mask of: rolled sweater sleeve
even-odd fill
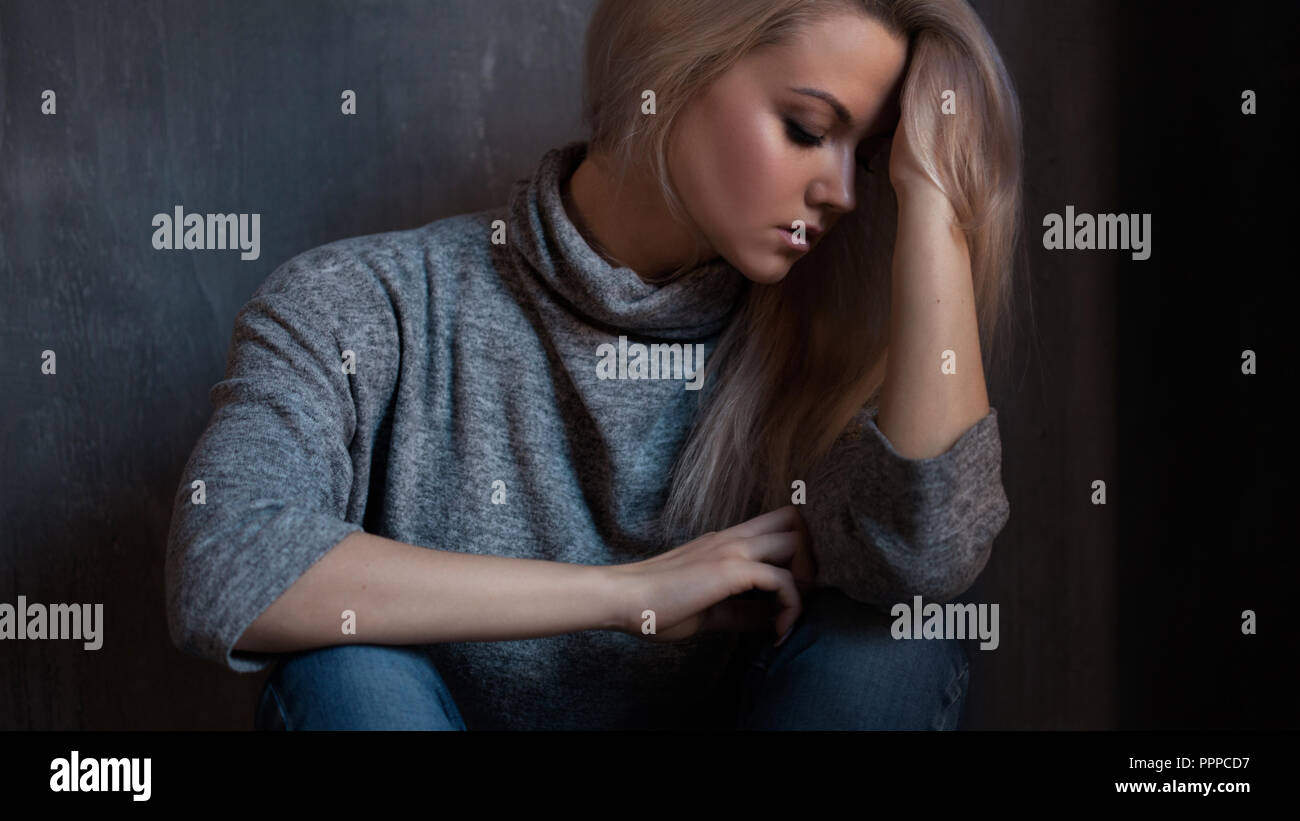
[[[817,564],[815,584],[839,589],[851,598],[885,609],[920,594],[926,601],[945,602],[970,588],[988,561],[994,540],[1009,518],[1010,508],[1001,479],[1001,447],[996,408],[965,431],[947,451],[933,458],[909,459],[899,454],[877,426],[878,406],[863,409],[815,470],[807,489],[807,503],[802,509]]]
[[[345,537],[364,528],[346,518],[355,475],[350,447],[358,431],[358,396],[372,395],[391,379],[391,367],[375,355],[387,346],[397,350],[391,306],[368,266],[324,246],[295,257],[274,270],[237,314],[224,377],[209,391],[214,413],[184,467],[169,529],[165,566],[167,622],[173,643],[185,652],[220,663],[239,673],[264,669],[275,656],[233,650],[240,636],[302,573]],[[353,348],[358,360],[355,374],[344,373],[344,350]],[[205,499],[196,504],[199,480]]]

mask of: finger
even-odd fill
[[[781,607],[776,622],[777,635],[782,635],[798,620],[802,610],[801,598],[791,572],[783,568],[760,562],[747,564],[750,586],[776,593]]]
[[[704,612],[701,630],[714,631],[750,631],[765,627],[771,624],[773,618],[779,611],[772,595],[764,592],[760,594],[761,598],[741,598],[735,597],[724,600]]]
[[[810,549],[801,549],[794,555],[789,567],[797,583],[803,585],[811,585],[816,577],[817,569],[816,561],[812,554]]]
[[[788,531],[761,534],[744,540],[740,544],[739,554],[751,561],[759,561],[786,567],[796,556],[804,542],[802,531],[793,530]]]
[[[798,519],[798,529],[803,538],[798,550],[789,566],[797,581],[809,586],[815,578],[818,571],[817,561],[813,551],[812,536],[803,515],[799,512]]]
[[[791,504],[760,515],[722,531],[717,535],[725,539],[747,538],[773,532],[787,531],[795,529],[800,520],[799,514],[796,507]]]

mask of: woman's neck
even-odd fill
[[[614,178],[606,172],[604,164],[588,153],[562,187],[562,199],[569,218],[590,246],[612,265],[629,267],[645,282],[660,282],[689,258],[692,241],[690,233],[672,217],[656,182],[641,169],[629,174],[621,190],[617,190]]]

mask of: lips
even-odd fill
[[[802,245],[795,243],[800,247],[810,246],[816,243],[823,232],[822,227],[806,224],[804,229],[804,233],[806,242]],[[775,227],[777,227],[783,231],[788,238],[793,242],[794,230],[786,225],[780,225]]]
[[[795,242],[794,235],[792,230],[783,226],[777,226],[782,233],[787,248],[795,251],[801,253],[808,251],[814,238],[810,237],[805,238],[807,241],[800,243]]]
[[[805,227],[804,231],[806,236],[810,242],[816,240],[823,232],[823,227],[809,223],[805,223]],[[779,225],[776,227],[780,228],[788,233],[793,234],[793,229],[786,225]]]

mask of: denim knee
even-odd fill
[[[952,639],[894,639],[891,633],[892,618],[873,607],[852,600],[836,589],[819,588],[804,595],[804,612],[792,633],[779,648],[772,648],[770,638],[752,656],[741,697],[738,724],[742,729],[951,730],[958,727],[968,688],[969,666],[967,654],[959,641]]]
[[[289,654],[281,658],[262,690],[255,715],[255,728],[261,730],[466,730],[456,704],[428,654],[421,647],[353,644],[333,646]]]

